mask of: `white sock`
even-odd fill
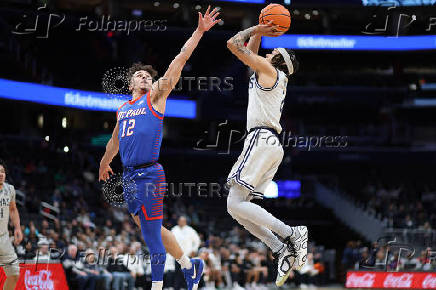
[[[264,227],[256,225],[248,220],[241,218],[237,215],[233,217],[248,231],[259,239],[264,243],[275,253],[280,251],[283,247],[284,246],[282,242],[268,229]]]
[[[176,259],[176,260],[180,265],[182,269],[190,269],[192,268],[192,264],[189,258],[188,258],[184,253],[180,259]]]
[[[258,205],[250,202],[246,200],[249,191],[243,187],[235,183],[230,189],[227,201],[227,207],[229,212],[232,216],[236,215],[243,219],[247,220],[255,224],[266,228],[279,235],[280,237],[285,238],[292,235],[293,231],[289,226],[285,224],[281,221],[276,218],[270,213]]]
[[[151,289],[154,290],[162,290],[163,285],[163,281],[152,281],[152,285]]]

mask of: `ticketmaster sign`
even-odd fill
[[[44,85],[0,79],[0,98],[34,102],[43,104],[70,107],[87,110],[102,111],[116,111],[130,96],[116,97],[112,97],[103,93],[70,89],[66,88],[53,87]],[[192,119],[196,118],[196,102],[192,100],[176,99],[178,96],[172,96],[167,102],[165,117],[175,117]]]
[[[367,36],[339,35],[335,36],[331,35],[284,35],[280,37],[263,37],[262,42],[262,47],[266,49],[271,49],[279,47],[294,49],[334,50],[345,50],[378,51],[402,51],[425,50],[432,50],[436,49],[436,35],[424,36],[406,36],[396,37],[374,36]]]

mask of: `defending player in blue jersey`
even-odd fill
[[[124,187],[124,193],[128,208],[136,223],[141,229],[143,237],[150,251],[152,272],[152,289],[162,289],[164,267],[166,255],[165,249],[179,262],[184,273],[189,290],[197,288],[203,269],[203,261],[199,259],[188,259],[179,246],[171,232],[162,227],[163,209],[163,198],[165,190],[165,175],[161,164],[157,163],[162,139],[162,127],[167,97],[178,82],[183,68],[205,32],[221,20],[215,18],[220,14],[216,8],[211,12],[209,7],[204,16],[199,11],[197,28],[171,63],[164,75],[157,82],[151,82],[157,73],[150,65],[134,64],[129,71],[130,89],[132,93],[132,99],[121,106],[117,113],[117,123],[100,164],[99,179],[106,181],[112,171],[110,163],[119,151],[124,169],[123,178],[129,183],[134,184],[134,189]]]

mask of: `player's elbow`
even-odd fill
[[[232,40],[233,39],[229,39],[227,42],[227,48],[232,51],[233,48],[234,50],[235,45]]]
[[[189,58],[189,54],[188,56],[187,53],[179,53],[173,61],[173,63],[175,67],[179,67],[183,68],[183,67],[186,63]]]
[[[17,209],[15,205],[14,206],[10,206],[9,208],[10,216],[13,217],[14,217],[14,216],[17,211]]]

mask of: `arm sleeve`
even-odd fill
[[[10,185],[11,189],[11,200],[9,201],[13,202],[11,201],[15,202],[16,192],[14,186]]]

